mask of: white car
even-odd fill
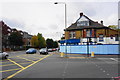
[[[40,54],[48,54],[48,52],[47,48],[43,48],[39,50]]]
[[[9,55],[7,54],[9,53],[4,52],[0,52],[0,59],[7,59]]]

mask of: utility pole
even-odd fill
[[[65,22],[65,30],[67,26],[67,6],[65,2],[56,2],[53,4],[64,4],[64,6],[65,10],[64,8],[65,12],[64,10],[65,18],[64,16]],[[65,57],[69,57],[67,55],[67,39],[65,39]]]

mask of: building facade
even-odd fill
[[[5,51],[9,49],[10,49],[10,44],[8,40],[9,35],[10,37],[11,31],[12,31],[10,27],[6,25],[3,21],[0,21],[0,26],[2,29],[2,39],[1,37],[2,41],[2,50]]]
[[[80,13],[80,16],[78,20],[77,18],[77,21],[64,30],[65,32],[65,40],[60,41],[61,44],[67,43],[68,44],[76,44],[80,45],[87,44],[87,42],[91,43],[92,44],[117,44],[119,43],[118,36],[119,32],[116,30],[110,28],[103,25],[103,21],[102,21],[99,23],[94,21],[90,19],[82,13]]]
[[[2,21],[0,21],[0,51],[3,50],[3,51],[7,51],[11,50],[11,46],[13,45],[10,45],[10,43],[8,39],[8,38],[12,32],[18,32],[22,35],[23,43],[24,41],[24,46],[30,46],[30,41],[32,37],[32,35],[31,35],[26,32],[20,30],[14,29],[16,28],[12,29]],[[22,47],[22,46],[21,45],[21,47]]]
[[[33,35],[28,34],[27,32],[23,32],[23,38],[24,46],[31,46],[31,42],[30,44],[32,36]]]

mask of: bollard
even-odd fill
[[[94,57],[94,52],[91,52],[91,57]]]
[[[64,55],[64,53],[62,51],[60,54],[60,57],[63,57]]]

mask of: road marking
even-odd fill
[[[9,63],[9,61],[5,62],[0,62],[1,63]]]
[[[13,74],[9,76],[5,79],[3,80],[7,80],[13,77],[24,70],[32,66],[42,60],[52,55],[48,55],[40,59],[29,65],[25,67]]]
[[[110,59],[118,62],[119,61],[113,58],[110,58]]]
[[[1,72],[7,72],[11,71],[20,70],[22,68],[16,68],[18,69],[14,69],[6,70],[0,71]]]
[[[9,64],[5,65],[0,65],[0,66],[4,67],[2,66],[8,66],[15,65],[17,64]],[[18,63],[20,64],[24,64],[33,63],[31,62],[28,62],[24,63]]]
[[[106,70],[102,71],[105,72],[105,71]]]
[[[106,74],[109,75],[111,74]]]
[[[28,61],[34,62],[36,61],[31,60],[18,56],[16,56],[22,59],[24,59]]]
[[[104,70],[102,68],[99,70]]]
[[[10,59],[8,59],[9,61],[17,65],[23,69],[24,67],[14,61]]]
[[[39,56],[35,57],[37,56],[28,56],[36,59],[39,59],[43,57],[37,57]]]

